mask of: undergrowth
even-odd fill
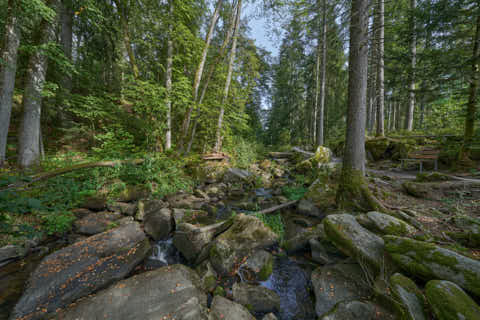
[[[254,215],[259,219],[268,227],[281,238],[279,239],[282,240],[284,236],[285,232],[285,226],[283,222],[282,218],[280,214],[258,214],[258,213]]]

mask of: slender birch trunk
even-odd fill
[[[323,7],[322,30],[322,47],[321,51],[322,61],[321,74],[320,93],[320,97],[319,108],[317,114],[317,131],[316,138],[317,146],[320,146],[324,144],[324,121],[325,103],[326,83],[327,43],[327,0],[323,0]]]
[[[221,150],[222,140],[222,135],[223,121],[225,110],[225,106],[228,100],[228,96],[232,78],[235,59],[238,36],[240,23],[241,12],[242,6],[242,0],[239,0],[238,3],[237,14],[235,24],[235,28],[234,32],[229,64],[228,69],[226,81],[222,99],[220,112],[218,120],[217,128],[216,133],[216,141],[214,149],[215,152],[219,152]]]
[[[29,60],[28,68],[23,100],[23,115],[20,128],[18,152],[18,164],[22,167],[29,167],[38,162],[41,155],[41,146],[40,142],[41,136],[41,118],[42,92],[45,82],[48,64],[48,58],[44,49],[38,48],[31,56]],[[55,36],[55,29],[56,21],[50,22],[43,20],[39,29],[40,35],[39,45],[44,45],[54,40]],[[57,0],[50,0],[50,4],[57,12],[58,6]]]
[[[410,46],[411,64],[411,68],[409,90],[409,100],[407,112],[405,121],[405,128],[408,132],[413,130],[414,111],[415,107],[415,80],[416,58],[417,48],[416,50],[417,42],[416,29],[415,12],[417,4],[417,0],[411,0],[410,4],[411,6],[411,39]]]
[[[172,38],[173,28],[172,24],[173,12],[173,0],[169,0],[169,13],[170,17],[167,43],[167,52],[166,75],[166,82],[165,86],[166,90],[166,96],[167,118],[167,126],[165,146],[165,150],[170,150],[172,146],[172,116],[171,118],[172,108],[171,94],[172,88],[172,79],[173,57],[173,42]]]
[[[129,59],[129,62],[135,79],[139,79],[139,69],[136,60],[134,52],[132,47],[129,30],[127,12],[127,4],[121,1],[125,0],[113,0],[117,7],[119,13],[121,28],[122,26],[123,39]]]
[[[3,60],[3,64],[0,64],[0,167],[3,166],[6,159],[6,154],[7,142],[10,120],[13,100],[13,95],[15,84],[15,80],[17,65],[18,48],[20,43],[20,34],[18,16],[18,12],[17,12],[19,5],[18,0],[8,0],[8,10],[6,23],[5,27],[4,44],[2,47],[1,60]]]
[[[375,17],[376,21],[377,45],[377,79],[376,83],[377,113],[377,125],[376,136],[385,136],[385,125],[384,121],[385,117],[385,109],[384,86],[384,0],[377,0],[377,14]]]

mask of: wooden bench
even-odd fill
[[[402,163],[402,169],[403,167],[405,162],[409,161],[412,162],[418,162],[420,165],[420,173],[422,173],[423,169],[423,162],[434,162],[434,170],[438,172],[438,160],[440,152],[439,150],[432,148],[423,148],[423,149],[413,151],[413,152],[409,153],[405,159],[400,159]]]

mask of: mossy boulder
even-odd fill
[[[279,310],[280,306],[280,299],[278,295],[273,291],[264,287],[260,286],[243,283],[235,283],[232,289],[233,297],[234,301],[244,306],[252,312],[257,313],[264,313],[275,312]]]
[[[201,263],[201,264],[197,266],[195,270],[199,276],[200,277],[201,285],[202,289],[207,292],[213,292],[217,285],[217,275],[215,271],[208,260]]]
[[[272,273],[273,269],[273,258],[272,254],[264,250],[255,250],[241,267],[239,271],[242,272],[242,276],[248,280],[253,280],[264,281],[268,279]]]
[[[325,320],[359,320],[376,319],[376,310],[375,306],[371,303],[354,300],[355,301],[343,301],[338,303],[331,311],[324,315],[318,319]]]
[[[314,157],[313,157],[315,162],[318,164],[324,164],[329,163],[332,159],[333,154],[331,150],[328,148],[323,146],[319,146],[316,151]]]
[[[366,228],[372,231],[386,235],[394,235],[403,236],[412,234],[418,231],[414,227],[403,221],[392,216],[377,212],[369,212],[368,214],[362,215],[357,216],[356,218],[359,223]]]
[[[161,240],[166,240],[169,236],[174,227],[172,215],[172,211],[168,208],[164,208],[157,211],[150,212],[144,216],[144,231],[156,241]]]
[[[390,236],[385,236],[385,249],[396,263],[400,267],[408,273],[426,280],[438,279],[451,281],[456,283],[462,287],[480,297],[480,261],[469,258],[454,251],[443,248],[431,243],[413,240],[409,238]]]
[[[423,294],[413,281],[399,273],[397,273],[390,277],[390,285],[392,294],[396,301],[400,302],[401,306],[399,310],[399,318],[407,320],[428,320],[427,311],[428,306]]]
[[[374,161],[386,160],[388,159],[397,160],[401,158],[405,158],[410,151],[414,149],[416,143],[414,140],[402,139],[395,139],[384,137],[377,137],[379,138],[368,139],[365,144],[366,151],[370,154]]]
[[[223,320],[227,319],[234,320],[255,320],[255,318],[249,313],[248,309],[243,306],[239,304],[217,295],[213,299],[211,308],[210,313],[210,320]]]
[[[418,173],[416,178],[415,181],[418,182],[430,182],[447,181],[452,180],[450,177],[444,174],[437,172],[432,172],[430,173]]]
[[[433,310],[435,315],[438,320],[475,320],[480,318],[480,308],[471,297],[470,297],[456,284],[448,281],[432,280],[426,284],[426,296]]]
[[[460,215],[453,218],[455,225],[459,228],[463,230],[462,238],[466,240],[466,245],[477,248],[480,247],[480,219],[464,215]]]
[[[292,236],[283,242],[282,243],[282,247],[289,253],[294,253],[299,251],[308,249],[308,244],[311,239],[322,238],[326,237],[323,224],[320,224],[313,227],[304,229],[302,228],[298,228],[299,231],[296,235]]]
[[[254,250],[259,249],[266,248],[278,243],[278,236],[269,228],[264,225],[262,221],[255,217],[242,214],[239,214],[230,219],[232,224],[229,229],[217,237],[210,250],[210,261],[217,272],[223,275],[231,273],[236,265],[240,265],[243,259],[249,256]]]
[[[341,263],[333,265],[329,265],[317,268],[312,273],[311,279],[313,286],[316,299],[316,303],[315,307],[317,316],[321,316],[331,311],[338,302],[368,298],[374,293],[368,283],[366,276],[360,265],[356,264]]]
[[[363,227],[356,221],[355,217],[349,214],[334,214],[326,217],[323,221],[325,231],[328,238],[338,249],[347,255],[355,258],[360,263],[365,264],[377,272],[380,270],[384,262],[384,240],[380,237],[369,231]]]

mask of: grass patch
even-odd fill
[[[264,224],[268,227],[282,239],[283,239],[285,232],[285,226],[283,222],[282,218],[280,214],[258,214],[258,213],[254,215],[254,216],[261,220]]]

